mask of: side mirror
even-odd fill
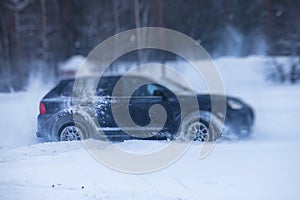
[[[161,90],[155,90],[153,93],[154,96],[159,96],[163,98],[167,98],[167,96],[165,92]]]

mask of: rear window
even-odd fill
[[[66,85],[62,90],[60,94],[63,96],[68,96],[66,97],[72,96],[73,90],[74,81],[69,81]]]

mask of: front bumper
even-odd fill
[[[234,110],[230,108],[227,109],[227,113],[225,121],[225,126],[222,135],[225,138],[233,138],[233,137],[237,138],[241,138],[249,136],[252,132],[255,120],[253,109],[248,106],[244,106],[244,108],[240,110]]]

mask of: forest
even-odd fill
[[[1,0],[0,5],[0,91],[7,91],[12,90],[16,91],[23,90],[30,74],[34,72],[44,74],[45,79],[56,76],[58,64],[77,54],[85,56],[97,45],[106,39],[120,32],[138,27],[162,27],[175,30],[183,33],[198,41],[213,58],[225,56],[236,56],[241,57],[256,54],[270,56],[300,56],[300,25],[299,20],[300,0],[247,0],[243,1],[233,0],[184,0],[56,0]],[[162,59],[177,59],[172,57],[158,57]],[[136,60],[136,56],[132,56],[127,59]],[[154,55],[151,59],[158,58]]]

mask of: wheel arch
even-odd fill
[[[188,123],[192,122],[190,121],[198,120],[202,121],[208,124],[208,126],[212,124],[213,126],[214,131],[217,135],[216,136],[217,138],[221,136],[224,124],[212,113],[209,111],[203,110],[199,110],[201,111],[195,111],[188,114],[184,116],[184,117],[182,120],[182,127],[187,127]],[[211,128],[210,126],[209,128]]]
[[[57,119],[55,124],[52,129],[51,134],[52,132],[51,136],[52,138],[58,141],[59,139],[59,135],[64,128],[69,125],[76,125],[76,123],[81,123],[81,125],[86,127],[87,131],[91,132],[92,131],[96,131],[96,125],[94,121],[90,115],[86,112],[81,110],[74,110],[76,111],[69,109],[71,110],[64,110],[57,114]]]

